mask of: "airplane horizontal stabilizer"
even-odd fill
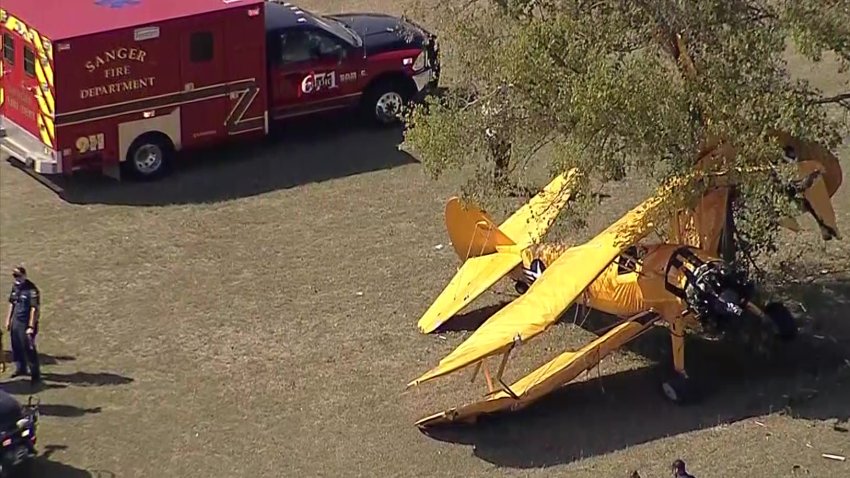
[[[461,310],[522,262],[521,254],[506,252],[471,258],[464,262],[452,279],[418,322],[418,327],[422,333],[431,333]]]

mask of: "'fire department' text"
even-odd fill
[[[127,80],[108,84],[86,89],[80,90],[80,98],[83,99],[91,98],[123,92],[127,92],[145,89],[152,87],[155,81],[155,77],[152,76],[143,78]]]

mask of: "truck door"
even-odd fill
[[[340,40],[321,30],[301,28],[281,31],[270,40],[278,42],[273,50],[276,55],[273,62],[275,66],[272,80],[274,85],[273,99],[276,118],[290,117],[305,114],[342,108],[350,105],[357,100],[358,93],[357,82],[347,75],[351,69],[350,63],[357,63],[357,56],[355,50]]]
[[[183,99],[181,103],[181,124],[183,146],[190,146],[214,142],[227,134],[224,130],[225,119],[228,113],[227,84],[223,38],[224,29],[221,23],[213,19],[194,22],[181,34],[180,55],[180,72],[183,89]]]

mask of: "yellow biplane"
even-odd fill
[[[726,259],[722,258],[732,239],[730,201],[735,174],[758,174],[724,167],[736,153],[724,143],[704,148],[693,175],[671,181],[594,238],[580,245],[540,243],[556,217],[568,203],[579,174],[575,169],[558,177],[499,226],[482,210],[453,198],[446,205],[445,220],[453,246],[463,263],[445,289],[417,323],[422,333],[433,332],[502,278],[511,277],[520,296],[493,315],[435,367],[407,385],[411,387],[474,364],[473,381],[483,367],[488,392],[481,401],[430,415],[416,422],[422,427],[455,422],[474,422],[481,414],[520,409],[577,378],[581,373],[594,367],[608,354],[646,332],[654,324],[668,327],[672,342],[674,374],[661,385],[665,396],[680,404],[695,397],[684,366],[684,335],[687,329],[705,327],[721,331],[747,319],[770,329],[783,340],[793,338],[797,330],[793,316],[782,303],[757,304],[754,285]],[[574,303],[619,317],[620,321],[582,348],[564,352],[509,386],[501,379],[512,350],[548,329]],[[816,219],[824,239],[840,238],[831,199],[843,180],[838,159],[822,146],[779,134],[788,161],[797,164],[798,177],[788,188],[803,210]],[[681,193],[701,181],[707,181],[695,204],[678,203]],[[667,224],[667,239],[645,244],[639,241]],[[487,358],[502,355],[495,377],[486,365]],[[782,225],[799,231],[797,221],[788,217]]]

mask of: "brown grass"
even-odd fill
[[[344,123],[319,133],[294,132],[275,142],[191,162],[159,184],[115,184],[102,180],[78,180],[65,202],[5,163],[0,166],[0,270],[24,261],[45,296],[41,346],[47,387],[39,392],[44,412],[36,477],[371,476],[623,476],[637,468],[643,477],[665,475],[669,461],[682,456],[699,478],[735,476],[742,467],[751,476],[839,476],[850,464],[823,460],[821,453],[850,454],[847,426],[849,396],[846,307],[850,306],[847,241],[821,244],[811,222],[792,247],[803,252],[804,283],[785,286],[784,293],[804,303],[805,335],[772,365],[753,363],[744,352],[695,339],[689,342],[689,367],[711,390],[702,404],[680,409],[667,404],[657,393],[658,366],[669,363],[664,334],[649,337],[603,363],[599,372],[523,413],[496,418],[478,427],[425,436],[411,424],[420,415],[479,396],[483,387],[470,388],[465,377],[450,377],[405,393],[404,385],[437,362],[468,334],[456,331],[439,337],[418,335],[414,322],[452,275],[456,262],[450,248],[434,249],[446,240],[441,218],[444,200],[455,191],[450,184],[431,183],[415,162],[396,150],[400,133],[347,128]],[[568,346],[579,345],[589,334],[568,324],[558,326],[511,364],[511,377]],[[596,228],[641,199],[635,191],[607,204]],[[400,11],[400,3],[375,0],[346,3],[347,9]],[[850,190],[845,183],[836,200],[844,230],[850,230]],[[3,387],[23,399],[29,391],[26,382],[3,378]],[[510,298],[489,293],[476,308]],[[305,6],[338,9],[333,2],[310,1]]]

